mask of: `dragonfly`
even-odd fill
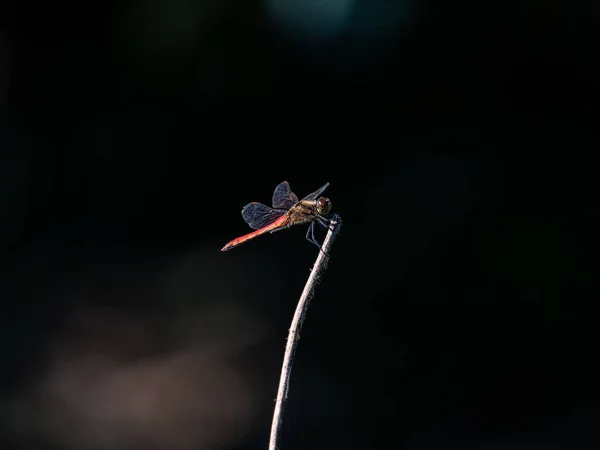
[[[242,210],[242,216],[246,223],[255,231],[234,239],[226,244],[220,251],[227,251],[261,235],[286,229],[294,225],[310,223],[306,236],[308,240],[321,248],[314,235],[315,224],[319,224],[325,227],[329,227],[329,221],[326,216],[330,213],[332,206],[330,199],[320,195],[329,187],[328,182],[314,192],[308,195],[301,200],[292,192],[288,181],[282,181],[274,190],[271,207],[258,202],[249,203]]]

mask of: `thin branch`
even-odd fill
[[[274,412],[269,443],[269,450],[277,450],[277,444],[278,436],[282,421],[283,409],[284,403],[287,398],[293,360],[299,337],[299,333],[303,323],[309,303],[320,275],[327,265],[330,249],[339,230],[341,223],[340,217],[335,214],[329,223],[329,229],[315,263],[297,305],[288,334],[282,369]]]

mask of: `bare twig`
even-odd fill
[[[283,409],[284,403],[287,398],[292,365],[295,352],[299,338],[299,333],[311,298],[316,284],[322,271],[326,268],[329,257],[329,252],[333,242],[341,224],[340,216],[334,215],[329,224],[329,229],[315,263],[300,298],[295,311],[289,331],[286,346],[273,418],[269,443],[269,450],[277,450],[277,440],[282,421]]]

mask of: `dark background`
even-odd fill
[[[287,331],[297,300],[318,251],[304,239],[305,227],[263,237],[225,254],[219,250],[227,241],[249,231],[239,212],[248,201],[270,202],[273,188],[285,178],[301,198],[329,180],[327,194],[344,221],[328,267],[309,309],[295,361],[280,449],[469,449],[598,448],[600,444],[600,370],[597,363],[597,252],[592,249],[597,229],[597,122],[600,7],[582,2],[303,1],[160,1],[11,3],[0,5],[0,253],[1,347],[0,442],[2,449],[265,449]]]

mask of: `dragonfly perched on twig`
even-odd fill
[[[248,225],[256,231],[252,232],[228,242],[221,250],[226,251],[263,234],[276,232],[296,225],[310,223],[306,238],[321,249],[321,245],[316,241],[314,234],[315,223],[326,227],[330,224],[326,216],[330,213],[332,206],[330,199],[320,196],[330,184],[327,183],[317,190],[300,200],[292,191],[288,182],[284,181],[275,188],[272,201],[273,208],[257,202],[248,203],[242,210],[242,216]]]

